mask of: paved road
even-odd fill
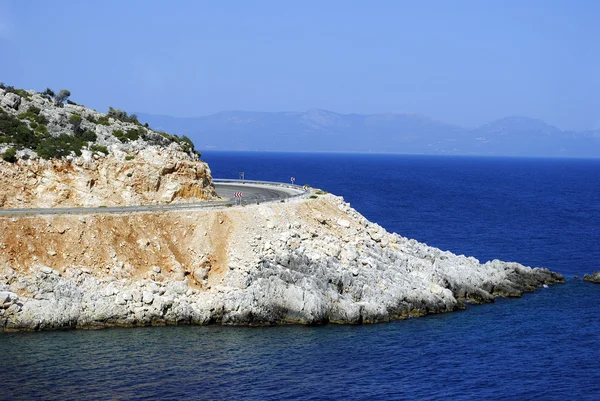
[[[177,210],[194,209],[223,206],[227,204],[236,204],[233,192],[242,192],[243,195],[242,200],[245,204],[283,199],[302,194],[301,190],[283,186],[248,183],[219,183],[215,182],[214,184],[219,196],[227,199],[222,201],[212,202],[203,202],[159,205],[134,206],[112,207],[95,207],[85,208],[81,207],[69,208],[0,209],[0,217],[6,217],[24,215],[86,214],[89,213],[122,213]]]
[[[296,189],[267,185],[254,184],[228,183],[215,183],[215,188],[219,196],[235,201],[234,192],[242,192],[242,200],[248,203],[260,202],[284,199],[297,194],[301,192]]]

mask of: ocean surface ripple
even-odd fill
[[[264,400],[371,399],[464,400],[485,399],[534,400],[600,400],[600,286],[587,283],[573,276],[600,269],[600,160],[443,157],[329,154],[291,154],[207,152],[205,156],[215,177],[234,178],[243,170],[247,179],[287,181],[293,174],[298,184],[309,184],[343,196],[362,214],[392,231],[459,254],[472,255],[483,261],[496,258],[551,268],[567,276],[566,284],[545,288],[518,299],[502,299],[493,304],[469,307],[466,311],[377,325],[304,327],[296,326],[254,328],[238,327],[174,327],[28,333],[0,333],[0,400],[61,399],[257,399]]]

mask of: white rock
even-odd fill
[[[9,307],[11,305],[18,300],[19,297],[14,293],[9,291],[0,291],[0,308],[4,308],[5,309]]]
[[[142,297],[142,299],[143,303],[148,304],[152,304],[152,303],[154,299],[154,295],[153,293],[148,291],[144,291]]]
[[[115,297],[115,304],[118,305],[125,305],[127,303],[120,294]]]
[[[154,294],[159,293],[160,289],[160,288],[157,284],[152,282],[148,286],[149,290]]]
[[[347,228],[351,227],[350,226],[350,222],[348,220],[344,219],[338,219],[337,224],[342,227]]]

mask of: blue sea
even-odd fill
[[[600,269],[600,160],[451,157],[392,155],[226,152],[205,152],[202,158],[210,164],[214,177],[235,178],[243,171],[246,179],[289,181],[293,175],[299,185],[309,184],[341,196],[362,214],[391,231],[455,253],[473,256],[483,261],[495,258],[550,268],[565,275],[566,283],[537,291],[517,299],[502,299],[493,304],[471,306],[465,311],[376,325],[303,327],[299,326],[253,328],[212,326],[118,329],[32,333],[0,333],[0,400],[26,399],[169,399],[342,400],[365,399],[464,400],[600,400],[600,287],[575,277]]]

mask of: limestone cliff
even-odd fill
[[[0,89],[0,151],[3,155],[0,165],[0,207],[5,208],[133,205],[211,200],[217,196],[212,183],[211,171],[206,163],[202,162],[189,139],[154,131],[138,122],[136,118],[120,111],[113,113],[114,117],[74,104],[58,104],[46,95],[30,91]],[[8,156],[10,148],[14,155]]]
[[[300,199],[287,202],[188,212],[142,213],[126,215],[93,214],[82,216],[0,218],[0,328],[11,330],[176,324],[198,324],[365,323],[380,322],[463,308],[466,302],[492,302],[496,296],[518,296],[539,286],[562,281],[562,277],[545,269],[532,269],[516,263],[493,261],[482,264],[475,259],[446,252],[386,231],[381,227],[368,221],[340,198],[328,194],[317,199]]]
[[[47,207],[134,205],[206,200],[216,198],[216,193],[212,184],[211,172],[206,164],[189,158],[177,149],[150,146],[128,154],[115,148],[108,156],[96,156],[84,149],[81,157],[74,157],[69,160],[61,159],[46,160],[42,159],[22,160],[15,163],[0,162],[0,208]]]

